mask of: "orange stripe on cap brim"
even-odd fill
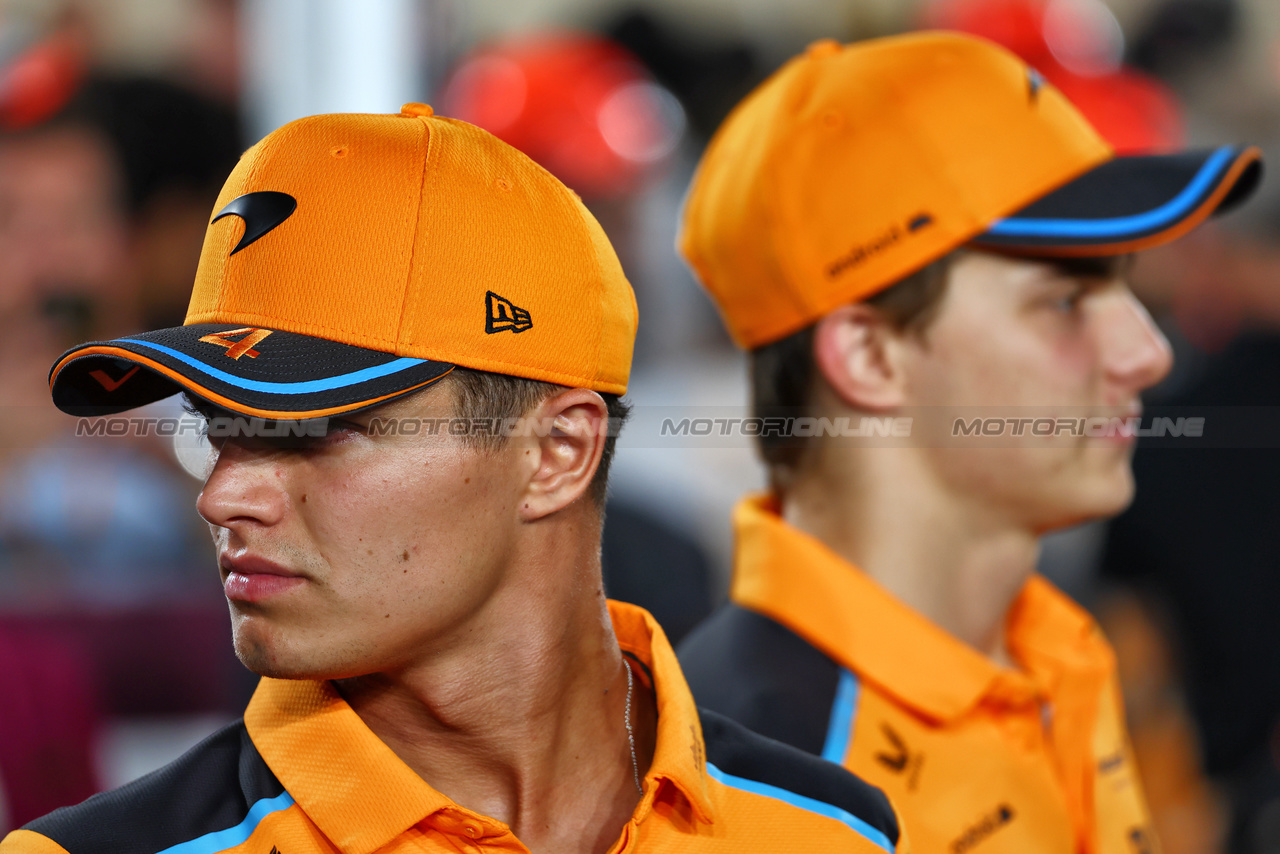
[[[985,244],[975,240],[973,245],[982,250],[998,254],[1037,257],[1103,257],[1135,253],[1165,244],[1185,235],[1209,218],[1234,187],[1248,167],[1261,160],[1262,151],[1254,145],[1241,152],[1210,195],[1188,215],[1164,230],[1134,240],[1105,244],[1087,244],[1050,246],[1036,245]]]
[[[401,390],[345,405],[321,409],[301,411],[269,410],[247,406],[210,390],[186,376],[152,359],[123,348],[100,345],[82,349],[67,355],[55,365],[50,377],[49,384],[51,392],[59,374],[69,362],[85,356],[100,355],[117,357],[149,368],[169,378],[187,390],[223,408],[239,414],[275,420],[301,420],[324,417],[350,412],[386,401],[423,388],[436,382],[452,372],[453,367],[427,381]]]

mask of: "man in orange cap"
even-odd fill
[[[901,811],[917,851],[1144,853],[1156,846],[1127,742],[1112,652],[1090,617],[1035,573],[1039,537],[1051,530],[1120,511],[1133,495],[1129,456],[1140,417],[1139,395],[1170,369],[1169,347],[1124,282],[1125,255],[1173,239],[1249,194],[1261,171],[1257,149],[1229,147],[1164,156],[1118,157],[1055,88],[1006,50],[968,35],[924,33],[847,46],[823,41],[784,66],[737,107],[709,144],[688,196],[680,246],[741,346],[750,350],[755,427],[773,488],[743,501],[735,511],[736,557],[731,602],[686,640],[680,654],[697,701],[768,735],[842,764],[884,788]]]
[[[664,633],[646,612],[602,597],[599,555],[605,476],[620,421],[636,325],[635,299],[606,237],[576,196],[532,161],[484,131],[410,103],[397,115],[322,115],[290,123],[249,149],[227,180],[208,229],[185,326],[75,347],[55,363],[50,378],[53,400],[69,413],[107,417],[180,391],[206,420],[214,452],[197,508],[211,529],[239,658],[263,678],[244,716],[159,772],[29,824],[0,842],[0,852],[209,854],[213,852],[698,851],[895,851],[897,822],[883,795],[835,766],[696,710]]]

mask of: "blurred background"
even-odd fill
[[[256,680],[235,662],[213,556],[193,506],[199,483],[183,469],[193,449],[165,435],[84,436],[47,401],[46,372],[61,351],[78,342],[181,323],[206,224],[221,183],[243,149],[283,122],[320,111],[392,112],[412,100],[485,127],[540,161],[581,195],[609,233],[637,292],[641,318],[630,397],[639,412],[616,460],[603,555],[609,594],[646,605],[677,639],[724,597],[730,562],[729,508],[743,492],[763,485],[762,471],[745,442],[686,448],[657,438],[653,420],[695,405],[728,416],[745,414],[745,366],[673,248],[682,195],[702,146],[733,104],[779,65],[818,37],[852,41],[929,26],[966,30],[1006,44],[1057,84],[1120,151],[1139,152],[1240,141],[1260,144],[1273,163],[1280,162],[1280,2],[1260,0],[522,0],[0,0],[0,820],[0,832],[156,768],[241,712]],[[1134,742],[1166,852],[1280,852],[1280,557],[1280,433],[1198,448],[1138,447],[1139,499],[1122,518],[1050,536],[1041,568],[1099,617],[1118,651]],[[1244,211],[1138,260],[1132,284],[1175,344],[1179,363],[1150,404],[1261,412],[1280,405],[1280,181],[1271,180]],[[147,414],[182,418],[172,400]]]

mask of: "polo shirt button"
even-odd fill
[[[474,824],[467,824],[464,828],[465,835],[473,839],[478,838],[481,834],[481,829]]]

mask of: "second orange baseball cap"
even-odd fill
[[[424,387],[457,366],[619,394],[626,390],[637,320],[635,296],[601,227],[572,192],[529,158],[478,127],[434,115],[429,105],[408,104],[399,115],[324,115],[301,119],[276,130],[246,152],[224,186],[208,228],[184,326],[74,347],[60,358],[49,374],[54,403],[74,415],[105,415],[139,406],[183,390],[237,413],[273,419],[304,419],[354,411]]]
[[[1261,178],[1260,151],[1247,146],[1163,155],[1119,157],[1059,91],[1009,51],[981,38],[933,31],[846,45],[824,40],[789,62],[739,104],[716,133],[702,158],[686,201],[678,246],[716,302],[737,344],[756,348],[803,328],[842,304],[865,299],[962,245],[1031,256],[1096,256],[1125,254],[1173,240],[1213,214],[1243,202]]]

